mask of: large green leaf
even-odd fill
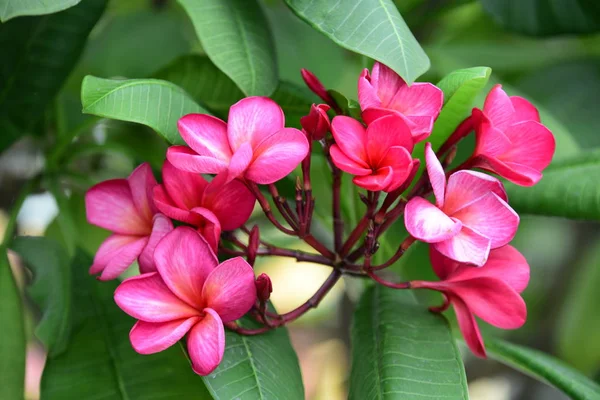
[[[486,338],[485,343],[488,355],[501,362],[517,369],[535,378],[543,381],[557,388],[575,400],[595,400],[600,398],[600,385],[590,380],[574,369],[561,361],[539,351],[516,345],[497,339]]]
[[[23,399],[25,383],[25,370],[26,338],[22,310],[21,297],[12,273],[7,256],[7,251],[4,246],[0,246],[0,325],[2,329],[0,344],[0,375],[2,379],[0,386],[0,399]]]
[[[88,35],[102,14],[107,0],[85,0],[80,4],[59,13],[38,17],[22,17],[0,25],[0,51],[2,55],[2,64],[0,71],[0,152],[21,136],[32,133],[35,124],[44,113],[45,109],[57,93],[73,68],[83,49]]]
[[[0,0],[0,22],[5,22],[10,19],[19,16],[28,16],[48,14],[58,12],[78,4],[82,0]]]
[[[391,0],[326,0],[322,1],[310,0],[285,0],[289,7],[301,18],[341,46],[350,50],[372,58],[385,64],[391,68],[410,83],[429,69],[430,64],[427,56],[416,40]]]
[[[83,107],[83,112],[109,118],[139,123],[149,126],[166,139],[171,144],[182,144],[183,142],[177,130],[177,119],[189,113],[208,113],[197,104],[185,91],[170,82],[154,79],[115,80],[86,76],[82,84],[81,98]]]
[[[594,150],[576,155],[553,163],[543,172],[544,176],[540,182],[532,187],[521,187],[514,185],[506,185],[511,205],[519,212],[533,214],[565,217],[575,219],[600,220],[600,182],[598,178],[600,174],[600,150]]]
[[[532,35],[549,35],[583,33],[590,33],[600,31],[600,3],[594,0],[482,0],[484,8],[501,24],[506,28],[517,32]]]
[[[441,316],[430,313],[425,306],[417,304],[411,292],[385,288],[379,285],[366,290],[355,312],[352,328],[352,366],[350,380],[350,399],[364,400],[375,399],[468,399],[467,382],[461,357],[446,320]]]
[[[42,379],[41,390],[41,400],[98,399],[120,399],[125,400],[158,398],[175,400],[188,399],[210,399],[201,378],[194,373],[178,345],[155,355],[139,355],[131,347],[128,333],[135,321],[116,306],[113,299],[113,293],[118,283],[114,281],[108,282],[100,282],[87,274],[87,270],[92,261],[85,253],[78,252],[71,267],[73,275],[73,312],[72,337],[66,352],[48,358]]]
[[[35,335],[45,346],[51,356],[58,354],[65,350],[67,346],[71,327],[71,278],[68,255],[58,242],[42,237],[18,237],[11,243],[11,249],[20,255],[24,262],[32,269],[34,277],[32,283],[28,289],[28,293],[41,309],[42,317],[35,330]]]
[[[270,96],[276,88],[278,80],[276,60],[273,40],[270,31],[268,22],[260,6],[256,0],[204,0],[200,2],[193,0],[179,0],[191,19],[204,50],[215,65],[234,81],[246,95]]]

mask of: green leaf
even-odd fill
[[[294,13],[342,47],[377,60],[390,67],[410,84],[418,77],[429,69],[430,63],[427,56],[409,29],[391,0],[325,0],[321,1],[309,0],[285,0]]]
[[[253,336],[243,336],[226,330],[226,346],[223,360],[217,369],[211,374],[203,378],[204,382],[214,399],[222,400],[235,399],[245,400],[262,399],[269,399],[304,400],[304,391],[301,373],[296,354],[291,345],[286,328],[280,328],[264,334]],[[256,326],[251,322],[246,320],[249,326]]]
[[[0,22],[5,22],[10,19],[19,16],[29,16],[49,14],[64,10],[70,7],[77,5],[81,0],[0,0]]]
[[[13,276],[7,256],[7,249],[0,245],[0,326],[2,326],[2,333],[0,343],[0,375],[2,379],[0,386],[0,399],[23,399],[24,394],[25,380],[26,337],[24,328],[23,313],[20,294]]]
[[[143,124],[153,129],[172,144],[183,144],[177,128],[177,119],[189,113],[209,113],[201,107],[182,89],[170,82],[154,79],[115,80],[86,76],[82,84],[81,98],[83,107],[83,112],[109,118]]]
[[[67,346],[70,332],[71,312],[71,280],[68,255],[58,242],[42,237],[18,237],[12,241],[11,249],[20,255],[22,259],[31,269],[34,276],[33,281],[27,290],[29,294],[42,311],[42,317],[35,330],[35,335],[45,346],[51,356],[57,355],[65,350]]]
[[[156,398],[177,400],[186,399],[210,399],[201,378],[194,374],[181,349],[176,345],[162,352],[151,355],[139,355],[132,349],[128,334],[135,321],[116,306],[113,299],[113,293],[118,285],[117,281],[101,282],[88,275],[87,270],[92,261],[90,257],[79,251],[71,267],[73,275],[73,327],[71,340],[66,351],[60,355],[48,358],[43,374],[41,386],[41,398],[45,400],[95,399],[147,399]]]
[[[35,124],[44,114],[45,109],[55,96],[74,67],[84,47],[88,35],[102,14],[106,5],[106,0],[86,0],[80,4],[59,13],[38,17],[26,17],[16,19],[0,26],[0,51],[2,55],[2,67],[0,71],[0,146],[0,153],[21,136],[32,133]],[[11,0],[16,4],[18,0]]]
[[[600,4],[593,0],[584,1],[574,0],[482,0],[483,8],[494,17],[496,21],[508,29],[519,33],[542,36],[563,34],[592,33],[600,30]]]
[[[467,382],[461,357],[447,322],[442,316],[430,313],[425,306],[417,304],[411,292],[391,289],[376,285],[366,290],[355,311],[352,329],[352,366],[350,378],[350,399],[437,399],[468,399]]]
[[[341,93],[335,90],[329,90],[328,92],[336,103],[341,108],[345,115],[347,115],[357,119],[361,119],[361,111],[359,103],[355,100],[348,98]]]
[[[486,338],[485,343],[488,355],[497,360],[507,365],[517,369],[537,379],[545,382],[557,388],[575,400],[591,400],[600,398],[600,385],[590,380],[574,369],[561,361],[539,351],[516,345],[497,339]]]
[[[544,176],[540,182],[532,187],[521,187],[514,185],[507,185],[507,190],[511,205],[517,212],[522,213],[564,217],[575,219],[600,220],[600,182],[598,178],[600,174],[600,149],[579,154],[553,163],[543,172]]]
[[[191,19],[204,50],[213,63],[237,84],[240,89],[248,96],[270,96],[277,87],[278,77],[274,45],[268,22],[260,6],[256,0],[204,0],[200,2],[193,0],[178,0]]]

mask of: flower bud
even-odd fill
[[[249,238],[247,251],[248,261],[252,266],[256,258],[257,253],[260,243],[260,235],[259,228],[256,224],[251,230],[249,234]]]
[[[321,98],[324,101],[329,104],[333,104],[333,100],[327,91],[324,86],[314,74],[306,69],[302,69],[301,72],[302,77],[305,83],[311,91]]]
[[[327,104],[321,104],[317,105],[313,104],[308,115],[301,117],[300,123],[310,139],[315,140],[322,140],[330,129],[330,121],[327,112],[330,108]]]
[[[272,292],[272,284],[270,279],[268,275],[263,273],[256,278],[255,285],[256,285],[257,297],[260,302],[265,302],[269,299]]]

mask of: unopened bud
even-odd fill
[[[327,91],[324,86],[314,74],[306,69],[302,69],[301,74],[304,81],[310,90],[318,96],[324,101],[329,104],[333,104],[333,100]]]
[[[301,117],[300,122],[303,128],[309,136],[309,139],[316,140],[322,140],[330,129],[330,121],[327,112],[331,108],[325,104],[318,104],[320,105],[313,104],[308,115]]]
[[[268,275],[263,273],[257,277],[255,282],[258,300],[261,302],[265,302],[269,299],[272,292],[272,284],[270,279]]]
[[[253,265],[257,255],[257,251],[259,247],[260,243],[260,235],[259,228],[256,224],[251,230],[249,234],[249,238],[247,251],[248,261],[251,265]]]

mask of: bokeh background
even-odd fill
[[[464,0],[397,0],[397,5],[409,26],[431,59],[432,69],[420,79],[435,82],[454,69],[486,65],[493,69],[492,82],[503,84],[510,94],[523,94],[543,111],[544,123],[569,132],[578,146],[588,148],[600,146],[600,35],[533,38],[509,33],[485,12],[480,2]],[[597,223],[577,222],[554,218],[524,216],[514,244],[530,261],[532,282],[524,293],[529,313],[527,324],[517,331],[507,332],[485,326],[485,331],[554,354],[596,380],[600,379],[600,316],[597,309],[600,299],[600,236]],[[113,0],[92,33],[77,67],[60,93],[59,102],[65,105],[70,122],[85,121],[80,112],[79,91],[83,75],[136,78],[164,76],[170,64],[182,56],[203,53],[189,20],[174,0]],[[79,245],[92,254],[108,233],[86,224],[82,195],[87,187],[103,179],[126,176],[139,162],[148,161],[158,170],[163,160],[166,145],[148,128],[124,122],[102,120],[87,127],[90,133],[85,140],[95,143],[96,147],[70,155],[68,177],[62,183],[70,197],[62,200],[74,215]],[[349,325],[354,304],[363,284],[345,278],[319,307],[290,327],[293,343],[299,355],[308,398],[333,400],[345,398],[349,366]],[[356,80],[362,68],[370,66],[370,60],[344,50],[299,20],[279,0],[265,0],[263,4],[275,37],[281,79],[301,84],[300,68],[309,68],[330,88],[336,89],[350,98],[356,98]],[[558,400],[566,397],[553,389],[493,361],[477,359],[464,351],[472,400]],[[328,275],[319,265],[300,264],[288,259],[271,258],[259,261],[257,269],[270,275],[274,283],[273,302],[280,312],[288,311],[306,300]],[[34,139],[23,139],[0,156],[0,209],[7,211],[23,183],[44,168],[43,146]],[[28,198],[18,218],[19,234],[51,236],[61,242],[57,199],[50,193],[36,193]],[[39,381],[45,358],[42,346],[33,338],[32,331],[38,312],[28,301],[28,329],[30,340],[27,364],[27,397],[33,400],[39,397]],[[431,274],[424,247],[416,247],[398,272],[406,276],[427,277]],[[264,237],[278,244],[305,249],[301,244],[270,231],[257,211],[251,223],[261,224]],[[30,279],[30,274],[13,254],[10,259],[22,289]],[[392,233],[383,245],[395,246],[403,237]],[[0,212],[0,233],[6,225],[6,212]],[[329,221],[324,214],[320,224],[323,233]],[[461,147],[468,153],[469,143]]]

